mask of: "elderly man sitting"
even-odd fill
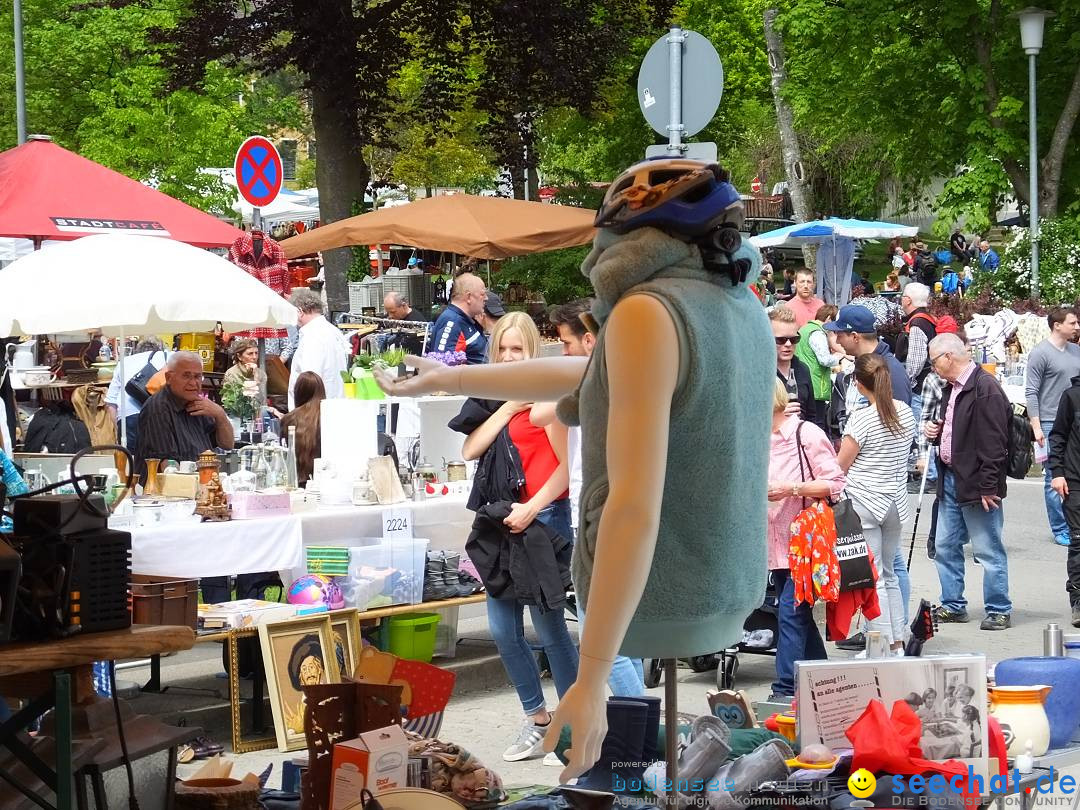
[[[171,354],[165,366],[166,385],[145,403],[139,415],[136,461],[139,474],[145,473],[146,458],[171,459],[179,461],[197,461],[199,454],[213,448],[232,449],[234,444],[233,428],[222,406],[202,397],[203,365],[199,355],[187,351]]]

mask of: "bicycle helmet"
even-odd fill
[[[595,226],[623,233],[642,227],[651,226],[675,235],[691,238],[704,237],[724,225],[739,227],[743,221],[743,204],[737,191],[729,181],[729,174],[717,164],[683,158],[660,157],[640,162],[630,167],[612,182],[595,219]]]

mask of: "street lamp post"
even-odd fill
[[[17,143],[22,145],[27,139],[26,128],[25,83],[23,53],[22,18],[21,0],[14,0],[13,6],[14,16],[15,81],[16,87]]]
[[[1039,292],[1039,256],[1038,252],[1039,234],[1038,201],[1038,158],[1036,109],[1036,58],[1043,45],[1044,24],[1047,17],[1054,16],[1053,12],[1033,7],[1029,7],[1014,14],[1020,22],[1022,46],[1028,57],[1029,69],[1029,226],[1031,245],[1031,287],[1033,297],[1037,297]]]

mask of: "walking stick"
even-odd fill
[[[907,559],[907,565],[910,570],[915,542],[916,534],[922,507],[923,497],[925,492],[928,472],[930,465],[934,461],[935,449],[935,445],[930,445],[921,481],[918,501],[914,519],[908,558]]]

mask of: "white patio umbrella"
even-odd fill
[[[196,331],[211,332],[219,321],[228,332],[257,326],[280,327],[296,324],[296,309],[269,288],[227,260],[205,250],[165,238],[127,234],[101,234],[49,246],[21,258],[0,271],[0,336],[100,330],[108,336]],[[122,433],[126,436],[123,395],[120,399]],[[123,380],[123,350],[119,358],[119,372]]]
[[[854,255],[854,240],[916,236],[918,231],[917,227],[878,221],[869,221],[831,217],[826,219],[791,225],[751,237],[749,241],[759,248],[775,247],[787,243],[815,243],[822,246],[818,255],[819,271],[817,281],[817,293],[828,303],[845,304],[850,297],[850,279]]]

